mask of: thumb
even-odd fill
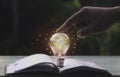
[[[78,38],[84,38],[90,35],[93,35],[98,33],[102,31],[99,25],[95,25],[94,23],[94,25],[92,24],[88,26],[86,26],[80,29],[77,33]]]

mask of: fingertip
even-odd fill
[[[58,32],[65,32],[61,29],[59,28],[55,31]]]
[[[59,28],[55,31],[57,32],[63,32],[67,31],[70,27],[70,25],[68,26],[64,24],[65,25],[63,25]]]
[[[59,32],[59,29],[56,29],[56,32]]]

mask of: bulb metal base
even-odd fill
[[[62,57],[58,57],[60,58],[57,58],[57,67],[62,68],[60,67],[64,67],[64,59],[66,58]]]

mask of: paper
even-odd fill
[[[47,55],[43,54],[34,54],[36,55],[29,56],[20,60],[17,61],[13,63],[8,65],[7,68],[6,74],[7,72],[7,74],[11,73],[15,73],[13,72],[18,71],[26,68],[39,63],[47,62],[54,63],[52,59]]]
[[[60,68],[60,72],[61,71],[72,68],[82,66],[86,66],[94,68],[103,69],[105,69],[101,67],[92,62],[84,61],[73,59],[65,59],[64,66],[65,67]]]

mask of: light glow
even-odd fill
[[[70,46],[70,41],[68,36],[64,33],[55,33],[50,39],[50,46],[55,56],[65,56],[67,51]]]

